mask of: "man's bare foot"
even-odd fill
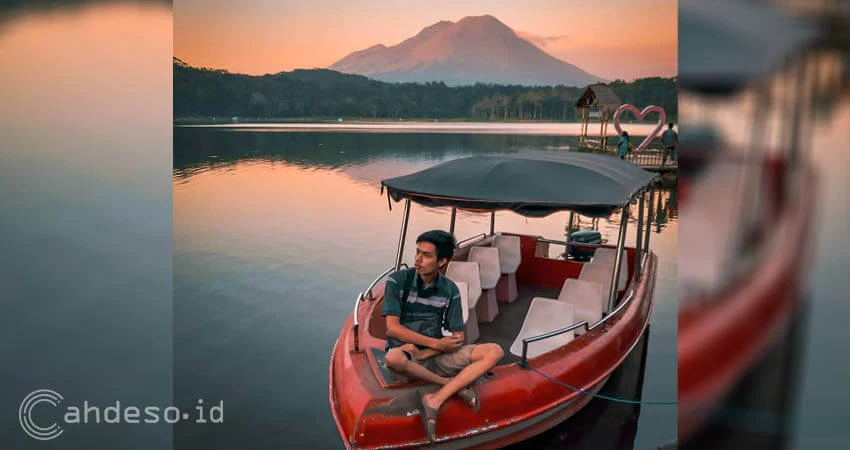
[[[437,403],[434,399],[434,394],[425,394],[422,396],[424,404],[430,408],[436,409],[438,410],[441,406],[441,404]]]

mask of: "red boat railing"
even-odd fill
[[[592,325],[589,325],[587,321],[583,321],[569,326],[565,328],[549,332],[544,334],[523,339],[523,346],[520,366],[524,368],[529,368],[527,355],[528,345],[531,343],[543,340],[584,327],[586,332],[594,329],[606,322],[607,320],[616,315],[629,304],[634,297],[636,287],[632,285],[625,299],[610,313]],[[644,253],[639,266],[644,266],[649,253]]]
[[[358,315],[359,305],[362,301],[367,299],[371,301],[375,299],[373,298],[372,291],[379,281],[393,272],[401,268],[401,267],[408,268],[407,263],[401,263],[399,267],[392,266],[380,274],[369,286],[364,292],[360,292],[357,297],[353,313],[354,350],[354,352],[359,352],[359,320]]]

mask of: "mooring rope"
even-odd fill
[[[590,392],[575,386],[565,383],[550,376],[533,367],[529,367],[527,368],[539,374],[548,380],[562,386],[588,395],[599,398],[615,402],[628,404],[651,405],[676,405],[678,401],[668,401],[656,402],[632,400],[618,398]]]

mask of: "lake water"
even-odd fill
[[[251,443],[259,447],[338,448],[342,446],[328,406],[328,368],[330,352],[344,321],[352,309],[355,296],[394,261],[402,209],[398,203],[389,211],[386,198],[380,194],[380,179],[413,172],[450,159],[486,153],[512,153],[541,148],[559,152],[576,143],[576,136],[448,133],[437,124],[414,133],[387,133],[380,125],[365,132],[294,130],[284,127],[175,127],[174,132],[174,216],[175,394],[179,403],[181,395],[224,399],[229,420],[216,430],[187,427],[175,429],[177,442],[206,444],[238,443],[247,436],[265,435]],[[662,191],[656,196],[659,224],[654,226],[650,244],[660,261],[643,388],[644,400],[670,400],[676,397],[676,282],[677,218],[675,192]],[[641,409],[635,446],[642,449],[674,440],[676,431],[676,406],[648,406]],[[496,213],[496,229],[563,239],[569,214],[564,212],[541,219],[527,219],[509,212]],[[408,237],[433,228],[448,228],[450,211],[412,206]],[[457,238],[468,237],[489,230],[489,214],[458,213]],[[596,226],[608,240],[615,243],[619,218],[580,221],[582,229]],[[633,246],[636,224],[630,222],[628,241]],[[413,245],[406,245],[405,261],[411,262]]]

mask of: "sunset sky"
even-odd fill
[[[237,73],[262,74],[305,68],[327,67],[352,52],[378,44],[394,46],[440,20],[458,21],[466,16],[492,15],[548,53],[596,75],[610,79],[631,79],[648,76],[671,76],[677,74],[677,0],[607,0],[601,1],[549,0],[517,0],[457,1],[435,0],[412,2],[368,0],[364,1],[321,0],[311,1],[269,0],[245,0],[238,2],[219,0],[174,0],[174,54],[191,65],[224,69]]]

